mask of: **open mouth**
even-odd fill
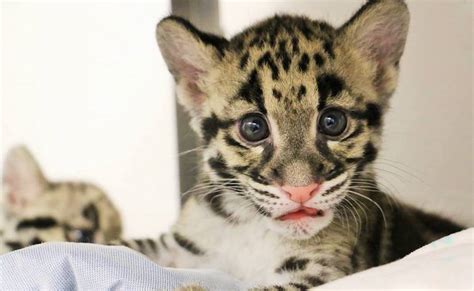
[[[297,220],[308,217],[313,217],[324,216],[324,211],[313,208],[306,207],[302,206],[295,211],[288,213],[278,217],[277,219],[282,221],[293,220]]]

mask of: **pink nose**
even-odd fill
[[[296,202],[301,203],[305,202],[312,198],[316,193],[318,191],[314,191],[320,186],[320,184],[314,183],[309,185],[300,187],[288,186],[283,186],[281,187],[284,191],[288,193],[291,200]]]

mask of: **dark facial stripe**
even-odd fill
[[[309,262],[309,259],[303,258],[290,257],[284,261],[282,265],[278,268],[276,270],[277,273],[287,272],[291,272],[300,271],[304,270]]]
[[[357,170],[362,170],[365,165],[369,163],[374,161],[377,157],[378,152],[377,150],[371,142],[369,142],[365,145],[363,154],[361,157],[351,158],[347,158],[346,161],[348,163],[359,163],[359,169]]]
[[[325,106],[326,102],[329,97],[333,97],[337,95],[341,92],[344,87],[344,83],[342,79],[337,76],[333,74],[323,74],[317,77],[317,84],[319,92],[319,99],[318,110],[322,110]]]
[[[366,106],[366,110],[364,111],[349,111],[349,115],[350,114],[352,118],[362,120],[367,120],[367,125],[370,127],[378,127],[381,125],[382,121],[382,111],[379,105],[372,103],[368,103]]]
[[[261,194],[262,195],[273,198],[278,199],[279,199],[279,197],[269,192],[256,189],[252,189],[255,191]]]
[[[234,178],[234,175],[230,174],[227,167],[226,163],[223,158],[221,154],[216,155],[218,156],[209,159],[208,162],[209,166],[215,171],[218,176],[225,179],[229,179]]]
[[[231,217],[231,214],[227,212],[224,208],[223,203],[222,191],[223,190],[217,189],[212,192],[205,195],[204,199],[211,210],[216,214],[224,218],[228,221],[227,219]]]
[[[179,246],[191,253],[195,255],[203,255],[206,253],[198,247],[197,247],[195,243],[188,239],[178,233],[174,232],[173,235],[174,240],[176,241]]]
[[[334,192],[337,191],[343,187],[347,181],[347,179],[345,180],[340,183],[335,185],[330,188],[325,192],[320,196],[324,196],[322,197],[329,195]]]
[[[229,135],[226,135],[224,139],[225,139],[226,144],[230,146],[235,147],[242,149],[246,149],[245,150],[249,149],[249,148],[241,144]]]
[[[278,80],[279,78],[279,70],[272,57],[270,52],[268,50],[258,61],[258,66],[261,68],[266,65],[271,71],[272,73],[272,79],[274,80]]]
[[[353,132],[347,136],[340,140],[340,142],[344,142],[345,141],[356,137],[360,135],[363,131],[363,126],[359,124]]]
[[[263,206],[258,205],[254,202],[252,200],[252,203],[255,207],[258,213],[266,217],[270,217],[271,216],[271,212],[270,214]]]
[[[210,140],[216,137],[220,129],[226,129],[230,127],[230,126],[234,124],[234,120],[221,120],[213,113],[210,117],[204,118],[201,124],[201,129],[203,136],[204,141],[205,141],[207,145],[210,141]]]
[[[54,218],[50,217],[39,217],[37,218],[31,219],[27,219],[20,221],[16,228],[17,230],[21,230],[26,228],[30,228],[43,229],[54,227],[58,225],[58,223]]]
[[[257,70],[254,69],[249,75],[246,83],[243,84],[240,89],[238,95],[246,101],[250,103],[256,104],[258,108],[262,114],[266,114],[267,111],[264,105],[263,92],[261,88],[260,78],[259,78]]]

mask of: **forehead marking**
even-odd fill
[[[272,74],[272,79],[274,80],[278,80],[279,78],[279,70],[272,57],[270,52],[268,50],[258,61],[258,65],[261,69],[265,64],[271,70]]]
[[[319,98],[318,111],[324,108],[326,104],[326,100],[330,97],[333,97],[339,94],[342,90],[344,86],[344,81],[337,76],[333,74],[323,74],[317,77],[317,84],[319,92]]]
[[[323,66],[325,61],[324,60],[324,59],[320,53],[316,53],[313,55],[313,59],[314,59],[317,66],[319,67]]]
[[[291,64],[291,59],[286,49],[286,40],[281,40],[279,43],[277,53],[276,51],[276,56],[279,61],[280,59],[283,68],[287,73]]]
[[[242,71],[246,66],[248,62],[249,58],[249,52],[247,52],[241,57],[240,62],[239,66]]]
[[[300,72],[306,72],[308,68],[309,62],[309,57],[307,53],[304,53],[301,58],[298,64],[298,68]]]
[[[260,77],[259,79],[258,73],[255,68],[249,75],[246,82],[242,85],[239,91],[238,95],[248,102],[257,105],[257,106],[261,113],[266,114],[267,112],[264,103],[263,92],[261,86]]]

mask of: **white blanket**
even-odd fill
[[[244,290],[249,286],[220,272],[209,270],[191,270],[162,268],[141,255],[123,247],[111,247],[88,244],[60,243],[46,243],[13,252],[0,257],[0,290],[170,290],[190,284],[199,284],[210,290]],[[392,289],[458,289],[473,290],[473,266],[474,228],[448,236],[420,249],[400,260],[383,266],[370,269],[332,282],[314,289],[360,290],[365,289],[379,290]]]
[[[474,227],[466,230],[447,236],[419,249],[402,259],[386,265],[374,268],[331,282],[313,290],[329,289],[348,290],[374,289],[374,290],[397,289],[414,289],[418,290],[423,289],[449,289],[474,290],[473,280]]]

